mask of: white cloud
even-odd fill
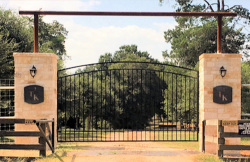
[[[149,28],[145,28],[134,25],[128,25],[124,27],[120,27],[110,26],[98,28],[92,28],[75,24],[71,22],[64,23],[65,27],[69,30],[69,37],[66,41],[66,48],[67,52],[71,59],[66,62],[66,67],[90,63],[94,63],[98,61],[99,56],[107,52],[113,53],[118,50],[120,46],[125,45],[136,44],[141,51],[148,51],[153,57],[158,59],[162,61],[163,60],[162,55],[162,51],[166,50],[167,46],[164,39],[162,30],[156,30]],[[70,31],[75,31],[71,33]]]
[[[89,0],[85,1],[79,0],[6,0],[2,1],[0,0],[0,5],[4,7],[5,8],[9,8],[18,12],[20,10],[33,10],[52,11],[87,11],[92,10],[93,7],[102,3],[98,0]],[[62,23],[66,20],[73,20],[73,17],[65,16],[45,16],[44,19],[45,22],[51,22],[56,19],[58,21]]]
[[[177,27],[177,23],[176,22],[172,23],[165,22],[163,23],[154,23],[152,24],[156,26],[160,29],[159,30],[163,32],[169,29],[174,29],[175,27],[176,25]]]
[[[64,11],[71,11],[88,10],[92,7],[96,5],[100,4],[100,2],[96,0],[91,0],[83,2],[84,1],[78,0],[9,0],[8,2],[8,6],[11,8],[22,10],[38,10],[42,9],[43,10]]]
[[[162,61],[162,51],[166,50],[170,46],[165,43],[163,31],[174,28],[175,23],[152,23],[153,28],[140,26],[140,24],[136,25],[128,25],[120,27],[114,26],[106,26],[97,28],[89,27],[88,22],[82,23],[85,25],[81,25],[79,21],[78,22],[71,16],[45,16],[44,19],[46,22],[50,22],[55,19],[65,26],[69,33],[68,37],[66,41],[66,48],[68,56],[72,59],[66,61],[66,67],[90,63],[94,63],[98,61],[99,56],[107,52],[113,53],[120,48],[119,47],[123,45],[127,45],[136,44],[139,50],[144,51],[148,51],[154,59],[156,58]],[[7,1],[3,1],[6,3],[5,7],[18,10],[38,10],[42,7],[42,10],[51,10],[55,11],[57,10],[68,11],[72,10],[77,11],[81,10],[82,11],[93,10],[94,6],[99,5],[101,2],[97,0],[89,0],[87,1],[77,0],[19,0],[11,0]],[[119,24],[113,24],[118,26]]]

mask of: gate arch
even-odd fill
[[[182,67],[172,65],[153,62],[144,62],[127,61],[123,62],[108,62],[83,65],[62,69],[58,71],[58,142],[81,141],[162,141],[197,141],[198,137],[199,95],[198,71]]]

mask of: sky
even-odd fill
[[[175,27],[176,23],[173,17],[119,17],[109,16],[105,17],[95,16],[45,16],[44,21],[49,23],[56,20],[62,24],[69,32],[65,43],[67,54],[69,57],[65,62],[65,67],[69,67],[79,65],[98,62],[99,56],[108,53],[113,53],[118,50],[120,46],[135,44],[138,46],[138,50],[149,52],[152,57],[157,59],[163,62],[162,51],[169,50],[171,49],[171,45],[166,43],[164,37],[164,32]],[[174,12],[174,0],[165,0],[161,5],[158,0],[0,0],[0,7],[7,9],[11,9],[18,12],[20,10],[31,10],[54,11],[105,11],[148,12]],[[250,9],[250,0],[226,0],[229,6],[238,5],[242,5]],[[249,30],[245,30],[244,32],[249,34]],[[194,2],[198,2],[201,0],[194,0]],[[217,2],[214,0],[210,0],[210,2]]]

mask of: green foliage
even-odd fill
[[[242,87],[241,97],[242,103],[241,108],[242,106],[242,114],[249,113],[250,113],[250,99],[249,101],[250,95],[250,88],[248,87]],[[242,84],[250,84],[250,62],[243,62],[242,65],[241,69],[242,77]]]
[[[68,32],[64,27],[63,25],[56,21],[54,21],[51,23],[47,23],[43,22],[42,17],[39,17],[39,51],[42,52],[47,52],[54,53],[58,55],[61,60],[63,55],[64,57],[66,54],[65,45],[64,43]],[[31,19],[31,22],[33,22],[33,19]]]
[[[0,65],[1,67],[0,72],[0,76],[5,79],[9,78],[13,78],[14,72],[14,63],[13,52],[33,52],[33,18],[26,17],[22,16],[19,16],[14,12],[10,10],[5,10],[0,7]],[[66,53],[64,43],[68,32],[66,30],[63,25],[55,21],[52,23],[45,23],[42,19],[42,17],[39,17],[39,42],[40,52],[47,52],[54,53],[58,55],[60,59],[58,62],[58,68],[63,68],[63,56],[66,56]]]
[[[213,18],[207,18],[185,17],[177,17],[176,20],[178,24],[175,29],[169,30],[164,33],[166,42],[171,43],[171,48],[172,48],[170,52],[166,51],[163,52],[163,57],[172,60],[175,64],[189,67],[193,67],[197,64],[199,56],[203,53],[216,53],[217,49],[217,21]],[[249,54],[248,46],[243,46],[247,40],[248,37],[242,33],[242,28],[236,30],[236,25],[239,19],[233,18],[223,18],[222,37],[222,45],[223,53],[238,53],[241,49],[247,58]],[[196,4],[191,0],[176,0],[176,12],[202,12],[209,9],[211,12],[218,11],[230,11],[225,9],[225,5],[223,0],[223,5],[217,5],[217,10],[213,9],[208,2],[204,0],[204,4]],[[243,15],[242,17],[249,20],[249,13],[247,9],[243,8],[237,12]]]
[[[13,78],[14,71],[13,66],[14,65],[13,52],[29,52],[32,48],[32,40],[31,29],[26,26],[30,25],[28,20],[26,18],[20,17],[19,17],[14,13],[10,10],[6,10],[6,11],[0,8],[0,67],[1,65],[0,76],[3,78]]]
[[[62,102],[59,102],[59,112],[58,119],[61,120],[61,127],[66,125],[71,128],[77,125],[86,129],[94,128],[111,129],[144,129],[148,127],[153,118],[158,117],[174,122],[191,123],[195,123],[197,119],[196,113],[197,93],[197,79],[192,78],[197,76],[195,71],[193,75],[189,70],[181,69],[171,66],[167,66],[159,64],[152,64],[159,62],[154,59],[146,52],[138,51],[136,45],[126,45],[121,47],[113,54],[107,53],[99,57],[99,64],[93,64],[77,70],[74,74],[59,78],[59,87],[58,99],[62,98]],[[69,125],[71,120],[74,125]],[[188,95],[185,99],[184,95]],[[183,101],[187,99],[187,103]],[[124,63],[117,63],[122,61]]]
[[[183,30],[183,26],[177,26],[175,29],[165,32],[165,36],[166,42],[170,42],[172,45],[172,49],[170,53],[166,51],[162,54],[166,58],[171,58],[176,64],[184,66],[189,66],[194,67],[199,60],[199,56],[203,53],[216,53],[217,47],[216,43],[217,39],[217,21],[213,20],[203,24],[195,25]],[[238,53],[244,43],[244,38],[245,34],[241,33],[241,29],[237,30],[234,30],[234,27],[229,27],[230,19],[224,19],[223,32],[222,43],[223,41],[223,52],[228,53]]]

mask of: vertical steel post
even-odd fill
[[[34,14],[34,53],[38,53],[39,52],[38,41],[38,22],[39,24],[38,14]]]
[[[217,20],[217,53],[222,53],[222,16],[220,15],[218,15]]]

